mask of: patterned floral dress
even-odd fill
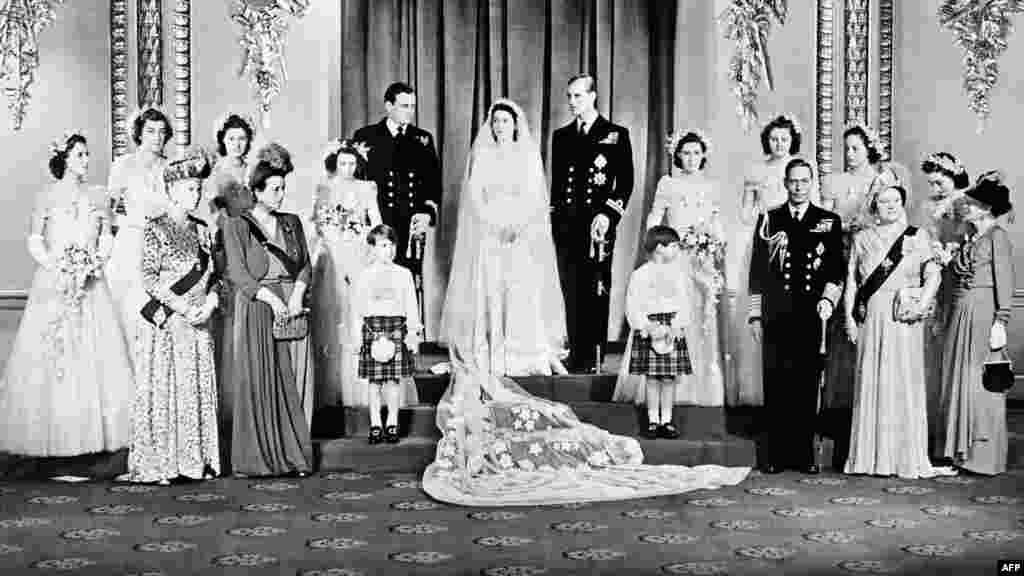
[[[193,222],[183,225],[176,223],[167,216],[161,216],[149,222],[144,230],[142,273],[146,293],[167,307],[157,313],[157,320],[166,318],[162,328],[144,320],[140,322],[140,355],[138,359],[137,387],[132,422],[132,440],[128,464],[130,481],[153,482],[173,479],[181,476],[200,480],[208,469],[216,475],[220,471],[213,341],[207,325],[194,326],[185,318],[190,306],[201,306],[212,286],[210,280],[214,265],[209,257],[210,241],[208,234]],[[178,296],[171,287],[184,276],[202,271],[191,288]]]
[[[86,282],[77,306],[68,301],[60,287],[61,280],[52,263],[37,269],[0,386],[0,451],[36,456],[67,456],[122,449],[129,445],[131,403],[134,392],[132,360],[127,339],[122,331],[117,308],[103,276]],[[59,257],[68,247],[79,247],[102,254],[110,241],[108,212],[102,208],[104,191],[96,191],[88,196],[59,183],[42,196],[34,217],[33,234],[40,237],[50,258]]]

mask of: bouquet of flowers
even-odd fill
[[[103,263],[95,251],[77,244],[68,244],[59,255],[56,261],[56,270],[59,286],[64,298],[64,303],[69,310],[77,310],[85,296],[86,290],[91,281],[102,276]]]
[[[725,243],[717,228],[703,220],[684,229],[681,234],[680,247],[693,258],[693,268],[696,280],[706,288],[704,328],[706,332],[710,331],[715,319],[715,312],[719,297],[724,287],[724,276],[721,270],[721,265],[724,255]]]

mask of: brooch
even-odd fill
[[[824,252],[824,247],[823,243],[819,242],[815,250],[816,254],[819,256],[823,254]]]
[[[418,138],[420,142],[423,146],[428,146],[430,142],[429,136],[425,135],[419,135]]]
[[[594,160],[594,166],[599,169],[603,169],[607,164],[607,160],[603,154],[598,154]]]

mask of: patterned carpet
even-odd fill
[[[996,560],[1024,557],[1024,469],[995,478],[961,477],[913,481],[824,474],[812,477],[789,472],[771,477],[754,474],[739,486],[672,497],[617,503],[522,509],[466,509],[432,502],[420,489],[415,474],[322,473],[308,478],[266,481],[231,479],[164,487],[104,483],[0,482],[0,574],[287,574],[315,575],[388,574],[860,574],[995,574]]]

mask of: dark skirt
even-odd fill
[[[655,377],[674,377],[680,374],[692,374],[692,366],[685,337],[676,338],[673,348],[668,353],[660,354],[654,351],[651,337],[642,335],[638,329],[633,332],[633,345],[630,357],[629,373]],[[670,325],[675,313],[658,313],[647,316],[649,320],[665,326]]]
[[[362,327],[362,342],[359,355],[358,376],[368,380],[372,383],[381,383],[389,381],[396,381],[401,378],[413,376],[414,370],[413,356],[404,343],[407,333],[406,318],[399,316],[371,316],[365,318]],[[387,362],[379,362],[372,357],[371,352],[372,343],[379,336],[384,336],[394,342],[396,349],[395,356]]]
[[[233,348],[231,352],[234,359],[229,386],[233,386],[231,462],[233,473],[251,476],[268,476],[311,471],[313,459],[309,425],[305,415],[292,360],[293,342],[275,340],[272,330],[274,319],[272,309],[266,303],[248,298],[236,290],[232,318]],[[280,284],[263,284],[281,298],[286,298],[291,287]]]

